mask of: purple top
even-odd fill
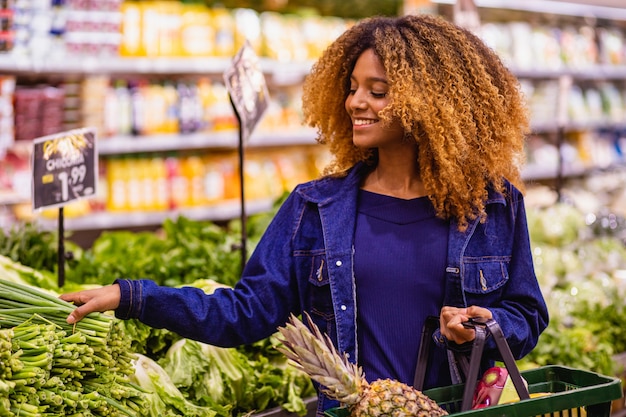
[[[443,302],[444,284],[449,226],[447,221],[437,218],[430,200],[426,197],[407,200],[360,190],[359,197],[354,256],[357,303],[357,331],[359,354],[359,361],[369,382],[379,378],[392,378],[408,384],[413,383],[421,332],[425,318],[430,315],[438,316]],[[440,348],[431,354],[430,366],[436,368],[429,371],[424,389],[436,383],[433,379],[449,380],[449,372],[444,351]]]

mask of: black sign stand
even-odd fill
[[[240,247],[241,257],[241,267],[242,273],[247,260],[247,217],[245,199],[245,171],[244,167],[245,159],[245,147],[244,132],[242,118],[237,109],[231,97],[231,102],[234,112],[239,123],[238,136],[238,154],[239,162],[240,196],[240,205],[241,237]]]
[[[247,217],[245,205],[245,171],[244,167],[245,155],[245,144],[262,115],[268,106],[269,95],[263,74],[259,67],[258,58],[247,40],[233,59],[233,64],[224,72],[224,79],[233,109],[239,123],[239,166],[240,188],[241,218],[241,261],[242,273],[247,261]]]
[[[65,280],[65,262],[66,256],[65,252],[64,235],[64,211],[63,207],[60,207],[58,217],[58,287],[61,288],[63,287]]]

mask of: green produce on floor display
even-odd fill
[[[542,366],[551,364],[564,365],[609,375],[614,375],[623,371],[614,360],[615,355],[626,351],[626,335],[622,330],[626,317],[626,247],[625,242],[621,240],[624,230],[622,221],[616,222],[609,228],[602,227],[603,217],[599,215],[588,215],[565,203],[560,203],[547,208],[530,210],[528,214],[529,228],[536,272],[550,312],[550,324],[540,337],[536,348],[520,362],[522,367]]]
[[[108,314],[93,314],[73,327],[64,322],[72,306],[58,299],[56,267],[56,235],[32,225],[0,234],[0,416],[136,416],[140,417],[195,416],[225,417],[248,415],[276,407],[302,415],[306,414],[305,399],[314,396],[313,386],[307,376],[293,367],[277,349],[280,343],[275,336],[253,344],[236,348],[219,348],[183,338],[168,330],[151,328],[136,320],[121,321]],[[528,211],[529,227],[537,275],[549,306],[551,321],[535,349],[518,363],[521,369],[549,365],[564,365],[609,375],[622,372],[614,356],[626,351],[626,334],[621,330],[626,319],[625,289],[626,281],[626,247],[620,236],[622,230],[604,228],[601,216],[590,216],[565,203]],[[103,233],[88,250],[72,245],[69,235],[66,247],[76,255],[67,262],[64,292],[109,283],[117,277],[149,277],[163,285],[177,286],[192,285],[210,293],[218,287],[234,285],[240,273],[240,252],[235,248],[241,233],[241,223],[236,220],[224,226],[206,221],[193,221],[183,217],[166,221],[158,232],[111,231]],[[272,212],[250,217],[247,223],[250,254],[272,216]]]
[[[43,289],[34,284],[52,283],[50,271],[37,271],[0,256],[0,392],[0,415],[9,417],[98,416],[166,417],[173,416],[224,417],[245,415],[276,407],[302,415],[306,414],[305,399],[314,395],[313,386],[307,376],[294,368],[276,349],[276,340],[272,337],[254,344],[237,348],[220,348],[185,339],[165,330],[152,329],[135,320],[121,321],[108,314],[92,314],[74,326],[67,325],[65,319],[74,306],[59,299],[53,288]],[[192,284],[208,292],[225,285],[204,279]],[[136,350],[146,351],[149,344],[159,345],[158,354],[150,357]]]
[[[131,377],[134,373],[133,357],[129,350],[130,342],[120,330],[117,320],[106,314],[92,314],[87,317],[87,321],[73,326],[66,324],[65,317],[74,309],[72,305],[61,300],[56,295],[20,282],[20,274],[11,274],[19,268],[11,270],[5,262],[0,272],[0,342],[2,346],[0,359],[0,414],[7,417],[16,416],[28,417],[49,416],[141,416],[147,405],[143,390],[131,382]]]

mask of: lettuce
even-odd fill
[[[133,381],[142,388],[147,391],[146,397],[149,401],[150,407],[148,415],[163,417],[183,416],[188,417],[215,417],[218,413],[211,408],[199,406],[189,401],[183,394],[174,384],[169,376],[158,363],[143,355],[137,353],[137,358],[134,363],[135,369],[135,373],[133,376]]]
[[[269,408],[281,406],[286,410],[305,416],[307,410],[302,396],[313,395],[314,391],[310,379],[292,366],[275,350],[269,339],[242,348],[223,348],[187,339],[182,339],[172,345],[166,355],[158,361],[173,382],[190,401],[216,410],[219,416],[227,417],[263,411]]]

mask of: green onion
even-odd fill
[[[122,326],[118,325],[115,318],[101,313],[93,313],[75,325],[70,325],[64,320],[75,307],[71,304],[33,287],[0,279],[0,415],[11,417],[58,417],[62,416],[87,417],[111,416],[145,417],[148,412],[144,391],[130,383],[130,377],[134,372],[133,364],[134,354],[130,351],[131,339],[124,334]]]

